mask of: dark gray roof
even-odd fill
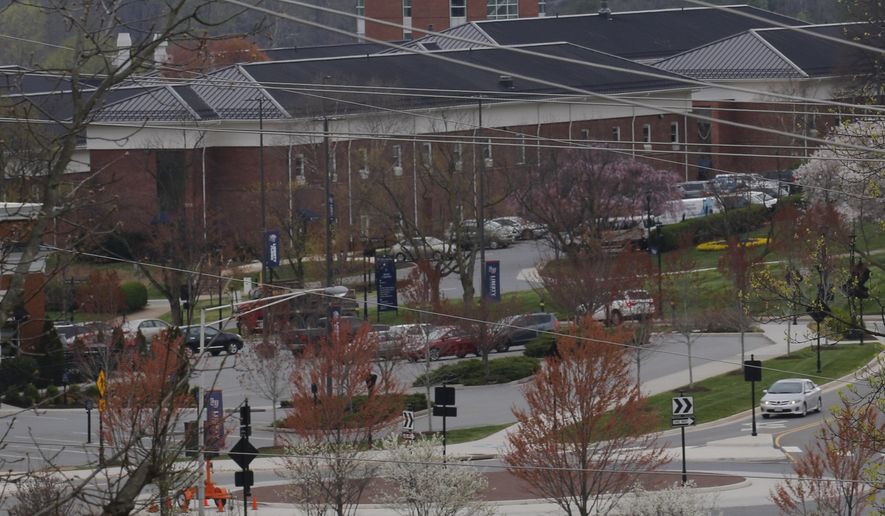
[[[703,80],[790,78],[848,75],[863,72],[865,68],[864,57],[867,53],[851,46],[813,36],[819,34],[841,38],[852,24],[831,24],[802,27],[805,32],[781,28],[771,29],[753,29],[745,32],[660,61],[655,65],[661,69]]]
[[[385,50],[390,47],[379,43],[354,43],[352,44],[283,48],[264,49],[263,52],[271,61],[281,61],[339,57],[372,54]]]
[[[314,60],[291,62],[267,62],[242,65],[243,70],[258,82],[268,86],[268,91],[284,109],[294,116],[316,116],[336,100],[334,111],[338,113],[366,111],[364,104],[402,108],[417,108],[443,104],[458,104],[482,94],[498,99],[511,99],[528,94],[551,96],[574,94],[570,91],[515,78],[512,88],[502,87],[499,73],[486,71],[436,59],[427,53],[413,54],[388,54],[325,60]],[[569,44],[532,45],[530,50],[544,55],[528,56],[500,47],[471,50],[439,52],[446,57],[479,66],[505,70],[511,74],[548,79],[567,86],[599,93],[612,94],[685,88],[684,84],[665,78],[654,78],[637,75],[628,70],[662,73],[656,69],[614,56]],[[629,71],[613,71],[549,59],[545,56],[556,56],[577,61],[624,68]],[[387,97],[354,91],[354,86],[391,93]],[[298,85],[319,85],[312,88],[278,88],[279,83]],[[325,107],[320,97],[327,97]]]
[[[753,28],[772,27],[776,23],[791,25],[805,25],[802,21],[745,5],[710,8],[703,7],[614,13],[609,17],[597,14],[503,20],[472,21],[473,29],[457,27],[443,33],[463,35],[480,42],[489,40],[501,46],[563,41],[630,59],[642,60],[661,59]],[[428,36],[414,41],[413,46],[432,41],[445,48],[470,46],[464,43],[445,41],[440,36]],[[746,14],[761,18],[761,20],[741,15]]]

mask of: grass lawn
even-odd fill
[[[694,397],[694,411],[697,424],[717,420],[751,408],[750,401],[750,384],[744,381],[742,372],[738,370],[694,383],[694,391],[690,393],[685,389],[686,393]],[[779,379],[794,377],[809,377],[817,383],[826,383],[826,379],[816,378],[816,353],[810,347],[786,356],[776,357],[763,362],[763,367],[773,368],[779,371],[763,369],[763,381],[758,383],[756,387],[757,405],[763,394],[763,390]],[[837,378],[856,370],[872,360],[883,348],[880,343],[868,343],[863,346],[852,344],[845,344],[822,348],[821,354],[822,368],[821,376],[829,378]],[[680,392],[676,390],[651,396],[649,401],[653,409],[660,417],[660,429],[670,429],[671,398]]]
[[[515,423],[481,426],[452,430],[447,430],[446,435],[446,441],[447,445],[475,441],[496,433],[510,426]],[[434,432],[435,433],[441,432],[441,428]],[[428,433],[422,431],[422,435]]]

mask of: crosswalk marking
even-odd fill
[[[784,429],[787,425],[787,421],[775,421],[773,422],[758,422],[756,425],[757,429]],[[743,423],[741,430],[742,432],[751,431],[752,427],[751,428],[752,423]]]
[[[784,452],[791,453],[802,453],[802,449],[800,447],[796,446],[783,446],[782,449]]]

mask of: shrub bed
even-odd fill
[[[552,356],[555,352],[555,340],[548,337],[539,337],[527,343],[524,348],[524,355],[528,357],[543,358],[543,357]]]
[[[469,385],[478,385],[504,383],[528,377],[535,373],[540,368],[540,359],[520,355],[489,360],[489,373],[487,377],[481,360],[477,359],[466,360],[453,364],[443,366],[430,372],[429,381],[431,385],[445,383]],[[417,377],[413,386],[423,386],[428,379],[426,373]]]
[[[148,299],[148,293],[145,285],[137,281],[130,281],[122,284],[120,288],[123,295],[125,305],[128,313],[134,312],[142,309],[147,305]]]

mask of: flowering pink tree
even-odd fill
[[[560,156],[557,160],[527,173],[524,185],[517,192],[519,203],[529,217],[549,228],[548,237],[555,249],[571,254],[577,251],[596,253],[602,247],[629,243],[631,238],[641,238],[641,223],[649,210],[654,215],[661,215],[667,208],[668,202],[679,197],[675,187],[678,177],[675,173],[658,169],[634,160],[607,160],[603,157],[583,151],[569,151]]]

